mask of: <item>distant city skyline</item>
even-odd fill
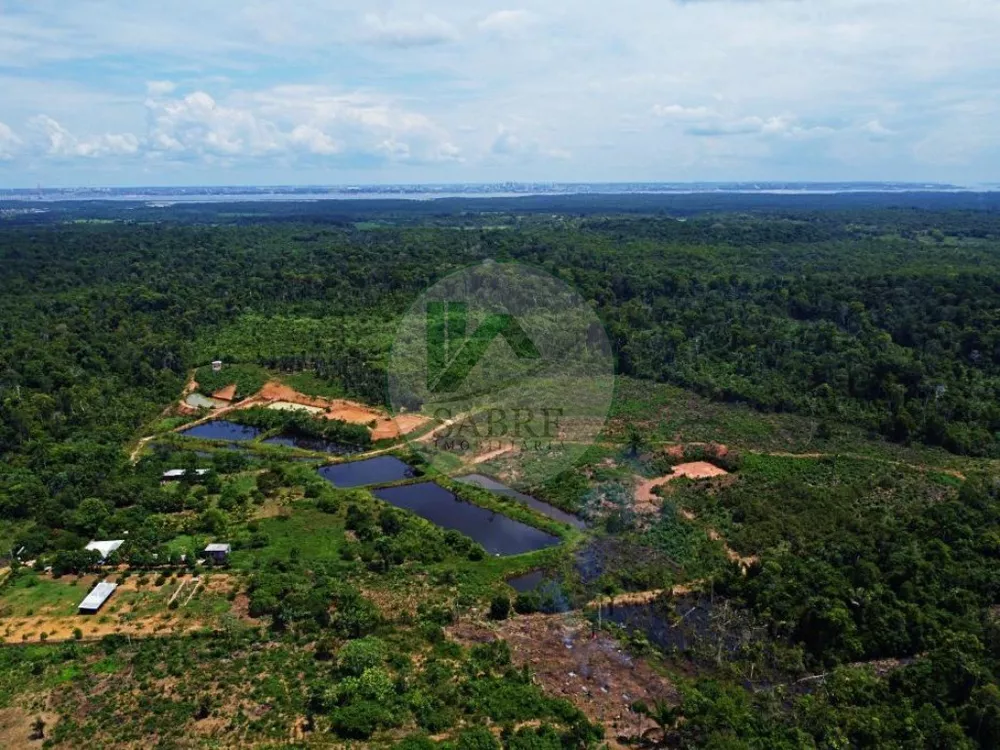
[[[471,1],[458,5],[440,0],[377,0],[373,2],[199,2],[13,0],[0,12],[0,188],[142,186],[466,184],[507,182],[874,181],[940,182],[968,186],[1000,181],[1000,44],[1000,4],[990,0],[942,3],[925,0],[627,0],[611,5],[590,0]]]

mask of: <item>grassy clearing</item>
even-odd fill
[[[0,610],[4,617],[29,617],[35,615],[69,616],[77,613],[77,608],[90,589],[85,583],[89,578],[80,581],[75,577],[67,577],[57,580],[27,572],[19,576],[6,587],[0,597]]]
[[[317,510],[310,502],[293,503],[291,514],[258,520],[259,531],[268,537],[267,546],[261,549],[233,551],[232,567],[247,569],[275,560],[287,560],[294,555],[304,562],[341,563],[340,550],[345,541],[343,522],[339,514],[330,514]]]

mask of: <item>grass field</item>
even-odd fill
[[[303,561],[318,561],[333,563],[340,562],[339,552],[344,543],[343,522],[339,516],[321,512],[310,504],[304,502],[294,504],[293,511],[288,515],[258,520],[259,531],[268,537],[268,545],[262,549],[233,551],[231,563],[235,568],[250,568],[256,563],[265,563],[272,560],[287,560],[294,553]]]

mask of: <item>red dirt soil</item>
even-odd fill
[[[659,505],[659,500],[653,493],[653,489],[666,484],[680,477],[685,477],[693,479],[701,479],[727,475],[726,471],[708,462],[698,461],[675,466],[672,474],[657,478],[642,481],[636,490],[637,510],[644,512],[654,511]]]
[[[328,419],[335,419],[354,424],[369,425],[374,421],[375,426],[371,430],[373,440],[394,439],[411,432],[425,425],[430,420],[420,415],[400,415],[394,418],[377,409],[344,399],[327,399],[305,395],[278,381],[269,381],[254,398],[254,402],[278,402],[283,401],[323,409],[323,416]]]
[[[237,384],[231,384],[212,394],[212,398],[218,399],[224,401],[232,401],[235,399],[237,391]]]

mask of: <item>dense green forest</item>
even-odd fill
[[[201,545],[218,537],[234,541],[231,592],[215,593],[192,618],[212,631],[123,644],[118,636],[54,645],[0,646],[0,709],[12,704],[26,682],[69,688],[51,708],[62,717],[49,741],[71,747],[76,731],[96,741],[134,743],[155,732],[164,747],[187,747],[170,723],[227,711],[230,742],[284,742],[293,716],[299,733],[431,749],[435,736],[454,748],[574,748],[598,745],[605,732],[572,704],[543,692],[502,643],[459,647],[444,631],[478,612],[498,622],[569,600],[579,612],[591,598],[688,584],[739,612],[739,628],[751,634],[723,659],[705,657],[716,645],[704,632],[679,653],[612,631],[679,686],[669,701],[634,708],[658,716],[659,742],[686,747],[1000,747],[1000,492],[994,459],[1000,459],[1000,208],[960,204],[952,197],[889,205],[854,197],[826,206],[818,199],[720,198],[716,204],[620,197],[344,205],[190,205],[164,209],[116,204],[59,204],[46,214],[0,213],[0,556],[13,570],[0,584],[0,614],[31,619],[36,609],[17,602],[63,596],[59,578],[93,576],[100,562],[81,548],[92,538],[129,539],[117,559],[160,588],[193,570]],[[193,417],[169,413],[193,373],[205,394],[235,381],[242,399],[276,376],[312,393],[385,406],[388,358],[397,319],[422,291],[452,271],[488,259],[529,264],[565,280],[591,304],[608,330],[621,383],[605,439],[580,466],[533,490],[540,498],[588,519],[588,531],[564,528],[505,499],[467,488],[463,499],[551,533],[563,546],[496,560],[470,539],[387,507],[365,490],[336,490],[314,472],[323,455],[257,440],[243,449],[173,433]],[[632,481],[670,472],[661,444],[693,440],[729,442],[729,457],[699,453],[732,475],[717,483],[678,481],[650,522],[632,512]],[[365,427],[253,408],[232,419],[261,431],[371,447]],[[541,567],[563,571],[559,597],[512,596],[505,576]],[[229,673],[157,700],[142,692],[158,680],[175,682],[185,658]],[[226,705],[224,694],[259,669],[269,673],[251,692],[275,711],[263,717]],[[579,546],[596,543],[609,553],[596,583],[571,565]],[[374,592],[425,596],[412,613],[387,615]],[[86,696],[101,673],[122,673],[132,665],[122,690]],[[162,485],[164,470],[208,468],[208,473]],[[859,664],[892,660],[892,670],[874,675]],[[398,447],[397,454],[423,475],[421,460]],[[244,620],[220,613],[245,599]],[[216,374],[204,366],[216,358],[232,368]]]

